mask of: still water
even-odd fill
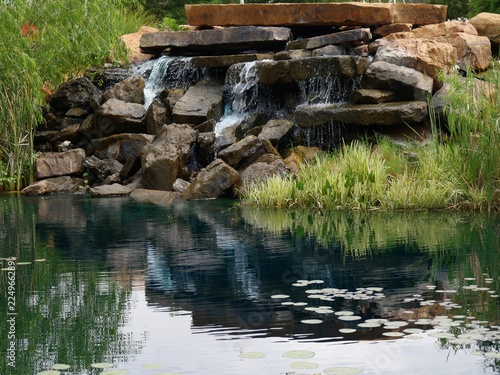
[[[183,202],[167,207],[137,202],[129,198],[94,199],[80,195],[38,198],[0,196],[0,255],[2,268],[0,283],[0,375],[34,375],[50,369],[55,363],[72,366],[61,374],[154,374],[500,374],[500,330],[499,289],[500,219],[470,214],[418,212],[414,213],[326,213],[291,212],[243,208],[230,201]],[[91,367],[98,362],[114,366],[104,370]]]

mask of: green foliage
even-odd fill
[[[143,23],[144,19],[140,15],[132,15],[121,0],[88,0],[76,2],[35,0],[30,1],[14,0],[0,3],[0,12],[3,18],[0,27],[0,190],[18,190],[32,180],[33,150],[33,130],[41,120],[41,109],[44,104],[44,92],[49,92],[58,86],[65,80],[79,74],[87,67],[100,65],[105,62],[125,59],[126,51],[119,38],[123,34],[136,31]],[[139,3],[132,0],[126,0],[127,4]]]
[[[351,209],[440,209],[453,208],[499,210],[500,206],[500,117],[500,72],[497,66],[478,81],[470,71],[466,79],[456,75],[444,77],[451,87],[448,96],[449,103],[446,110],[451,141],[439,144],[437,135],[435,141],[425,145],[410,144],[399,146],[380,139],[375,148],[367,143],[355,142],[329,155],[322,156],[309,165],[303,166],[293,182],[290,178],[282,179],[274,177],[271,184],[267,181],[246,192],[245,199],[247,203],[267,207],[311,207],[322,210]],[[431,122],[436,119],[431,115]],[[436,123],[433,130],[437,131]]]
[[[172,18],[168,17],[164,17],[162,22],[160,23],[159,27],[161,30],[172,31],[179,31],[184,29],[183,27],[179,26],[176,20]]]

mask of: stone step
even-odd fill
[[[347,125],[362,126],[388,126],[420,123],[428,116],[427,105],[427,101],[410,101],[406,102],[393,102],[377,104],[363,104],[359,105],[347,104],[311,105],[299,107],[295,113],[295,121],[300,128],[307,128],[321,126],[331,121],[340,122]]]
[[[140,47],[143,52],[155,54],[166,52],[172,55],[179,55],[185,53],[202,55],[207,54],[211,55],[216,54],[241,52],[247,50],[278,50],[283,49],[287,42],[291,40],[292,36],[290,29],[277,27],[260,27],[246,26],[221,29],[215,29],[188,31],[168,32],[160,32],[150,33],[142,35],[140,42]]]
[[[446,18],[447,6],[426,4],[404,4],[348,2],[344,3],[288,3],[266,4],[221,4],[199,5],[185,5],[185,8],[188,24],[192,26],[373,26],[397,23],[410,23],[416,26],[444,22]]]

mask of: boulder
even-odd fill
[[[313,56],[315,57],[320,56],[329,56],[342,55],[346,54],[346,52],[344,48],[340,46],[334,45],[329,45],[313,50],[312,55]]]
[[[233,167],[237,167],[243,160],[252,156],[263,149],[263,145],[261,140],[257,137],[253,135],[250,135],[222,150],[218,153],[218,157],[228,164]]]
[[[306,163],[310,162],[319,155],[320,155],[324,152],[320,148],[316,147],[296,146],[288,151],[284,162],[292,173],[298,173],[302,165]]]
[[[121,133],[145,133],[146,129],[145,124],[145,120],[146,110],[143,105],[135,103],[129,103],[113,98],[107,101],[100,107],[96,113],[95,125],[102,135],[109,135]]]
[[[118,183],[114,183],[110,185],[104,185],[90,188],[90,192],[91,196],[96,197],[106,197],[125,196],[129,195],[136,188],[135,184],[131,184],[125,186]]]
[[[267,140],[271,142],[275,146],[282,145],[285,140],[290,137],[290,134],[293,130],[294,124],[292,121],[281,119],[269,120],[263,127],[261,131],[257,137],[261,140]]]
[[[104,90],[107,90],[131,76],[131,70],[119,67],[111,67],[109,68],[93,68],[89,69],[85,72],[85,76],[97,87]]]
[[[483,71],[488,69],[491,65],[493,60],[492,55],[491,42],[487,37],[474,35],[466,33],[457,33],[451,35],[447,38],[450,42],[457,50],[457,59],[456,63],[461,69],[466,70],[469,68],[475,71]]]
[[[195,85],[190,87],[181,99],[177,101],[172,111],[172,117],[175,123],[180,123],[199,124],[210,119],[218,120],[222,116],[223,110],[223,85],[210,81],[200,81]]]
[[[365,44],[371,41],[372,36],[369,28],[362,28],[338,32],[336,33],[328,34],[315,37],[291,41],[287,45],[287,50],[300,49],[304,49],[311,50],[323,47],[329,45],[358,44]]]
[[[364,104],[360,105],[342,104],[336,104],[317,106],[304,106],[299,108],[295,113],[295,121],[299,127],[306,128],[323,125],[332,121],[340,122],[347,125],[366,126],[387,126],[419,123],[423,121],[428,117],[427,101],[411,101],[409,102],[395,102],[376,104]]]
[[[144,100],[145,98],[144,94],[145,82],[144,78],[138,75],[136,75],[127,78],[119,83],[115,84],[114,86],[104,93],[102,98],[104,102],[112,98],[120,100],[126,102],[131,103],[144,104]]]
[[[238,27],[218,29],[211,29],[192,31],[166,32],[161,32],[144,34],[141,38],[140,45],[142,51],[148,53],[159,54],[166,49],[173,55],[182,55],[186,53],[202,55],[205,54],[211,55],[217,52],[217,54],[238,52],[242,52],[248,50],[281,50],[292,37],[291,31],[287,28],[263,27],[247,26],[249,27]]]
[[[219,68],[228,67],[235,64],[240,63],[269,59],[273,59],[274,55],[270,53],[263,53],[259,54],[255,53],[242,53],[240,54],[227,55],[211,56],[195,56],[191,58],[191,63],[193,67],[200,68]]]
[[[37,181],[23,189],[21,193],[24,195],[49,195],[56,194],[73,192],[77,191],[80,187],[84,185],[84,179],[67,176],[61,176]]]
[[[433,79],[430,77],[414,69],[381,61],[371,63],[368,68],[362,83],[362,88],[387,90],[396,92],[397,97],[401,100],[427,100],[432,93],[433,89]]]
[[[403,4],[351,2],[341,3],[327,2],[329,3],[299,3],[251,4],[186,5],[185,10],[188,23],[193,26],[240,26],[251,25],[274,26],[352,26],[381,25],[395,23],[410,23],[416,25],[432,24],[446,21],[446,6],[425,4]]]
[[[138,188],[133,191],[130,195],[130,197],[139,202],[152,203],[165,206],[169,206],[176,201],[180,199],[180,193],[176,192],[166,191],[153,190]]]
[[[146,26],[142,26],[137,32],[123,35],[122,34],[121,39],[125,45],[128,51],[128,61],[133,64],[150,60],[154,55],[143,53],[140,49],[140,40],[143,34],[149,33],[158,32],[158,29]]]
[[[95,109],[96,103],[100,103],[101,92],[87,77],[82,77],[63,83],[53,95],[49,103],[54,112],[65,113],[69,110],[75,108],[81,109],[89,113]]]
[[[42,154],[35,160],[35,170],[37,179],[42,179],[59,176],[77,174],[83,172],[83,164],[85,160],[85,150],[79,148],[63,152],[51,152]]]
[[[197,132],[188,125],[173,124],[171,125],[164,125],[152,143],[145,147],[141,158],[143,171],[142,180],[143,187],[155,190],[171,190],[176,179],[180,177],[189,180],[189,176],[188,161],[191,149],[197,138]]]
[[[410,23],[395,23],[393,24],[385,25],[378,27],[373,30],[373,34],[376,35],[383,37],[393,33],[402,32],[407,32],[412,30],[413,25]]]
[[[97,182],[101,182],[105,180],[109,176],[120,172],[123,166],[121,163],[114,159],[104,159],[102,160],[93,155],[85,160],[84,165],[88,172],[89,176],[89,181],[91,185]]]
[[[252,164],[239,173],[240,174],[240,178],[233,188],[235,195],[241,197],[245,192],[245,190],[255,184],[263,181],[270,177],[277,176],[284,176],[290,173],[290,170],[283,160],[278,159],[270,163],[260,162]]]
[[[480,36],[488,37],[492,44],[498,48],[500,44],[500,14],[490,13],[483,12],[470,19],[470,23],[474,26]]]
[[[172,121],[172,115],[170,107],[165,105],[162,101],[157,98],[156,97],[148,108],[146,114],[146,126],[148,134],[156,135],[160,130],[163,125],[170,124]]]
[[[145,146],[153,141],[154,136],[147,134],[122,133],[92,140],[89,154],[96,156],[101,159],[115,159],[121,163],[125,163],[128,158],[131,157],[137,158],[141,156]]]
[[[351,98],[351,102],[358,104],[378,104],[393,101],[397,98],[393,91],[389,91],[373,89],[357,89],[353,94]]]
[[[189,182],[179,178],[174,182],[173,187],[173,189],[175,192],[182,193],[188,188],[190,184]]]
[[[194,180],[185,191],[181,195],[182,199],[190,200],[211,199],[223,196],[239,179],[239,175],[237,171],[220,159],[216,159],[204,169],[200,171]]]

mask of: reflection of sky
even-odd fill
[[[127,333],[141,336],[134,339],[146,337],[143,349],[134,362],[119,365],[133,373],[144,373],[143,365],[153,363],[162,365],[161,370],[146,370],[152,374],[162,372],[178,372],[184,374],[281,374],[297,372],[312,374],[321,373],[326,367],[356,367],[364,369],[363,374],[461,374],[474,375],[494,373],[483,369],[483,358],[461,350],[456,353],[451,351],[438,349],[437,339],[421,334],[423,338],[419,340],[403,339],[366,342],[348,342],[338,343],[289,341],[285,338],[246,338],[242,335],[238,336],[227,335],[231,328],[217,329],[217,327],[193,328],[191,314],[185,311],[170,311],[148,306],[144,290],[135,290],[133,294],[132,308],[129,323],[122,329]],[[316,353],[315,357],[307,360],[295,360],[282,357],[284,352],[298,349],[310,350]],[[290,364],[296,361],[316,362],[319,366],[316,370],[299,371],[292,368]],[[240,352],[263,351],[267,356],[262,359],[239,359]]]

